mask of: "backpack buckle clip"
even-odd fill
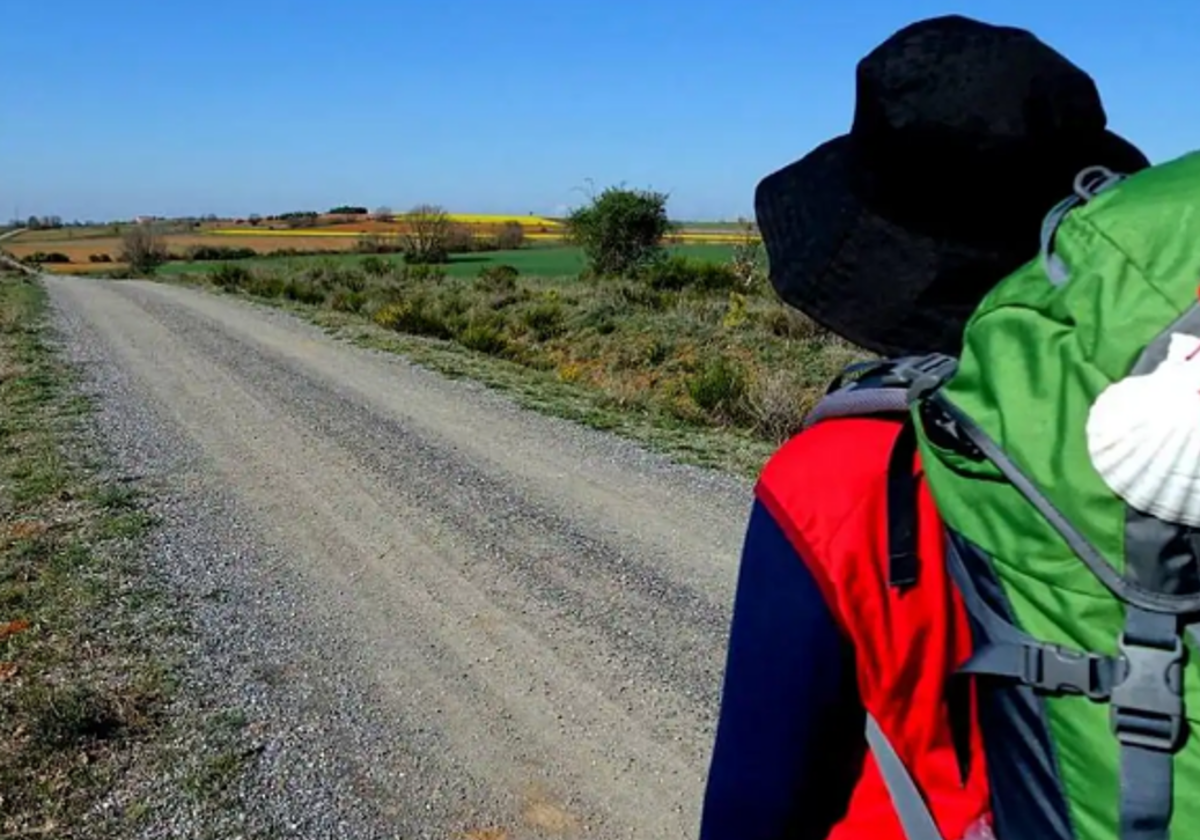
[[[1109,657],[1050,644],[1028,645],[1025,649],[1025,683],[1048,693],[1082,695],[1093,701],[1102,701],[1110,697],[1112,680],[1111,661]]]
[[[910,405],[939,388],[954,375],[958,367],[958,360],[953,357],[942,354],[935,353],[923,356],[908,357],[897,360],[887,378],[901,385],[907,386],[907,398]]]
[[[1183,730],[1182,664],[1184,653],[1182,640],[1176,637],[1170,649],[1131,642],[1123,632],[1119,638],[1116,681],[1111,692],[1111,726],[1121,744],[1168,752],[1173,751],[1178,744]]]

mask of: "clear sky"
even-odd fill
[[[1200,146],[1200,2],[1189,0],[999,0],[952,3],[927,0],[581,0],[237,0],[3,0],[0,17],[0,217],[57,214],[67,219],[165,215],[274,213],[346,203],[403,208],[430,201],[460,212],[554,212],[578,203],[587,180],[667,191],[673,217],[700,219],[750,215],[756,180],[848,127],[853,104],[853,68],[858,58],[896,29],[921,17],[954,12],[1032,29],[1096,77],[1114,129],[1134,139],[1157,162]]]

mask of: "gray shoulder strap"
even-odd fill
[[[866,714],[866,737],[899,818],[907,840],[944,840],[923,797],[901,759],[873,716]]]

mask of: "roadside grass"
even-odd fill
[[[181,659],[175,642],[185,631],[179,614],[140,566],[139,553],[154,521],[135,482],[106,475],[104,457],[84,434],[93,403],[76,392],[76,369],[59,357],[49,339],[45,291],[36,280],[0,270],[0,838],[41,836],[81,838],[127,836],[185,801],[187,810],[220,814],[229,807],[227,788],[249,767],[251,755],[232,712],[176,709]],[[186,784],[165,787],[152,780],[182,775]]]
[[[44,292],[36,282],[10,275],[0,277],[0,512],[0,836],[49,835],[70,837],[76,824],[102,798],[128,759],[128,746],[154,732],[171,689],[167,669],[140,638],[128,605],[149,594],[132,585],[123,568],[129,547],[151,524],[134,489],[100,480],[72,452],[72,441],[88,406],[70,392],[70,373],[54,356],[44,337]]]
[[[531,277],[494,267],[473,279],[455,277],[436,267],[407,267],[381,258],[361,257],[356,260],[258,268],[230,262],[213,272],[175,275],[173,281],[198,284],[291,309],[341,337],[366,346],[396,352],[449,376],[473,379],[513,395],[520,404],[635,439],[687,462],[753,476],[776,446],[792,434],[832,377],[846,364],[864,355],[781,303],[762,280],[747,291],[725,263],[682,258],[661,272],[635,280]]]

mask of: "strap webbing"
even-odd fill
[[[1112,721],[1121,749],[1120,840],[1167,840],[1173,805],[1173,756],[1181,737],[1183,724],[1182,677],[1181,672],[1183,651],[1178,617],[1171,615],[1150,612],[1128,605],[1125,629],[1120,641],[1122,674],[1112,693]]]
[[[914,422],[910,418],[904,422],[891,451],[887,479],[887,520],[889,563],[889,584],[893,587],[906,588],[916,584],[919,564],[917,554],[917,525],[918,521],[916,479],[912,473],[917,447],[917,436]]]
[[[866,737],[890,796],[907,840],[944,840],[921,793],[901,759],[873,716],[868,713],[866,717]]]

